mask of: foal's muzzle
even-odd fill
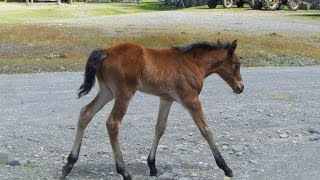
[[[244,87],[243,82],[239,82],[235,88],[234,87],[234,92],[237,94],[239,94],[243,92]]]

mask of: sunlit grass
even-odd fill
[[[177,8],[171,7],[165,7],[162,2],[154,0],[147,0],[140,3],[140,6],[136,3],[79,3],[75,3],[70,5],[44,4],[39,5],[35,3],[35,4],[26,5],[22,3],[12,3],[6,4],[4,3],[0,6],[5,6],[10,8],[10,10],[2,10],[0,7],[0,23],[22,23],[26,21],[47,20],[66,19],[70,19],[88,17],[97,16],[114,15],[125,14],[140,13],[154,11],[174,10]],[[35,9],[35,5],[37,8]]]
[[[203,41],[215,41],[220,38],[223,41],[229,41],[238,40],[237,54],[241,57],[243,66],[293,65],[291,63],[297,64],[300,59],[293,57],[300,56],[313,58],[316,60],[309,65],[320,65],[320,35],[315,35],[311,37],[288,36],[279,34],[252,35],[223,32],[208,36],[211,32],[205,28],[197,27],[173,27],[157,31],[146,29],[139,34],[127,32],[119,30],[117,35],[111,36],[107,34],[101,34],[100,30],[89,28],[76,28],[55,26],[23,25],[4,25],[0,30],[0,41],[11,47],[4,53],[0,61],[0,72],[4,73],[21,72],[56,71],[66,70],[77,71],[83,70],[84,65],[90,52],[97,47],[109,47],[117,43],[126,41],[136,43],[147,47],[158,48],[169,48],[174,45],[186,45],[194,42]],[[282,61],[280,57],[288,57],[290,61]],[[62,57],[58,56],[61,52],[64,56]],[[13,27],[16,31],[11,31]],[[28,37],[23,35],[28,33]]]

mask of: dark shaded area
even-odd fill
[[[143,2],[139,4],[140,5],[136,7],[139,9],[146,10],[158,11],[162,11],[173,10],[178,9],[174,6],[166,5],[166,4],[162,2],[157,1],[155,2]]]
[[[309,18],[314,19],[320,19],[320,13],[309,13],[311,14],[307,13],[309,14],[304,14],[294,15],[296,16]]]

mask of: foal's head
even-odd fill
[[[222,62],[217,69],[216,73],[232,88],[235,93],[239,94],[243,91],[244,87],[240,72],[240,63],[239,58],[236,54],[235,51],[237,44],[237,40],[234,40],[231,44],[223,45],[221,44],[219,40],[218,39],[217,45],[224,48],[226,51],[223,56],[224,56]]]

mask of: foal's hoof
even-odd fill
[[[62,170],[62,175],[60,179],[64,178],[69,174],[73,167],[74,166],[67,165],[63,167]]]
[[[233,177],[233,173],[231,169],[229,168],[227,168],[225,172],[225,177],[229,177],[229,178]]]
[[[223,180],[231,180],[231,177],[226,176],[225,175]]]
[[[123,179],[126,180],[132,180],[130,173],[129,175],[125,176],[123,176]]]
[[[155,168],[150,168],[150,176],[156,176],[157,174],[157,169]]]

